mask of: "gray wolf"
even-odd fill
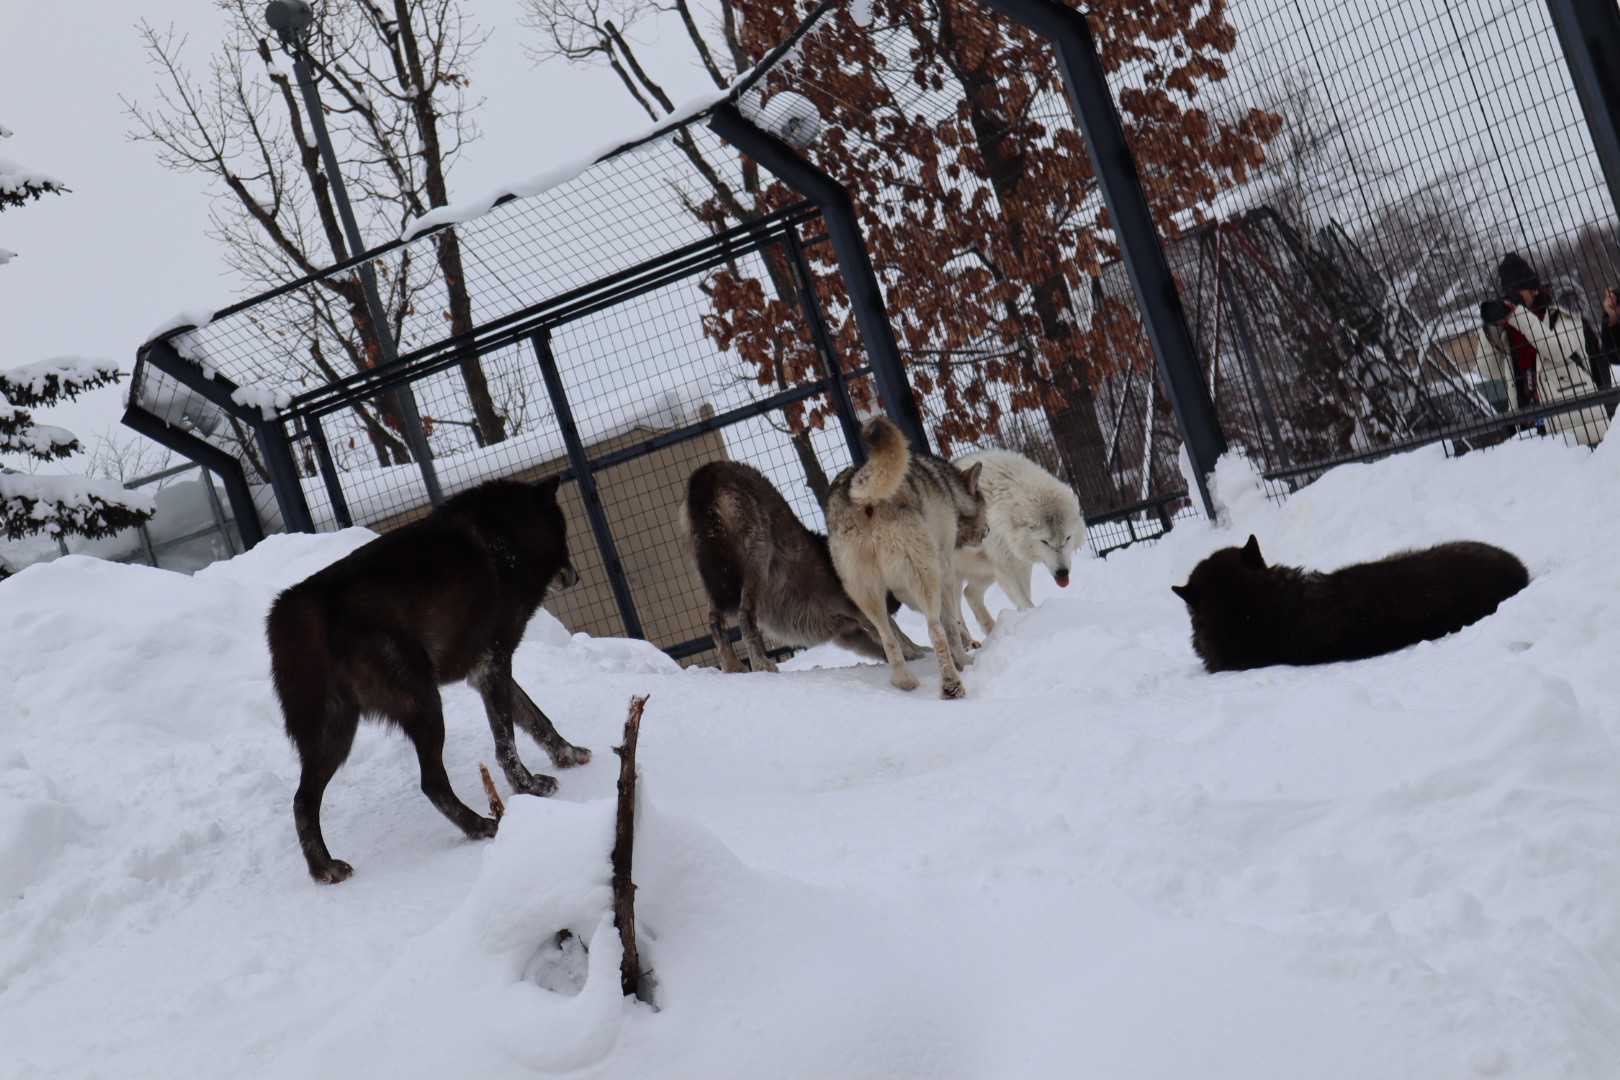
[[[832,641],[865,657],[881,659],[886,654],[873,626],[847,595],[833,566],[826,537],[805,527],[776,488],[756,469],[736,461],[714,461],[699,467],[690,476],[680,517],[687,550],[710,600],[710,630],[725,672],[743,671],[727,630],[727,617],[735,614],[752,670],[778,670],[766,651],[760,627],[784,645],[809,646]],[[922,650],[891,625],[908,659],[920,658]]]
[[[533,484],[498,479],[459,494],[421,519],[377,538],[278,595],[266,619],[273,678],[289,736],[301,759],[301,777],[294,799],[295,828],[313,879],[336,883],[352,875],[351,865],[331,857],[321,832],[320,809],[325,787],[349,754],[361,715],[387,720],[402,729],[416,747],[423,794],[471,839],[493,836],[496,822],[479,816],[455,797],[441,758],[445,732],[438,685],[465,680],[482,695],[500,764],[514,791],[544,796],[556,790],[553,777],[532,775],[517,756],[513,735],[514,721],[536,738],[558,768],[588,762],[590,751],[568,744],[513,678],[510,661],[530,619],[553,583],[567,588],[577,578],[568,560],[565,520],[556,500],[557,477]]]
[[[1188,606],[1193,629],[1193,646],[1208,671],[1239,670],[1279,664],[1307,665],[1370,657],[1443,636],[1493,613],[1501,602],[1527,586],[1529,573],[1517,557],[1492,545],[1469,541],[1453,542],[1323,573],[1266,564],[1252,534],[1245,546],[1219,549],[1196,566],[1185,585],[1171,588]]]
[[[979,547],[962,549],[957,553],[956,568],[965,585],[965,596],[983,632],[988,635],[995,623],[983,600],[990,584],[997,583],[1020,612],[1033,607],[1030,588],[1031,570],[1037,564],[1043,565],[1060,587],[1067,587],[1075,550],[1085,539],[1085,525],[1078,499],[1069,486],[1023,455],[1005,450],[985,450],[959,456],[954,463],[959,470],[982,465],[978,486],[984,495],[989,532]]]
[[[986,531],[985,502],[978,488],[981,465],[962,472],[937,455],[912,451],[898,428],[885,417],[870,420],[862,429],[870,460],[840,473],[830,488],[827,511],[830,553],[835,567],[851,599],[878,630],[895,686],[908,691],[918,685],[886,617],[886,597],[890,593],[925,616],[939,666],[941,697],[958,698],[965,694],[958,670],[969,662],[962,641],[955,560],[956,548],[981,543]]]

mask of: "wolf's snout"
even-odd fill
[[[1053,573],[1056,584],[1060,587],[1066,588],[1069,583],[1069,573],[1067,568],[1061,568]]]
[[[578,580],[578,574],[570,564],[565,563],[553,577],[552,582],[553,587],[559,590],[565,590],[575,585]]]

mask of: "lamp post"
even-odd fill
[[[265,12],[265,20],[293,61],[294,73],[328,178],[333,199],[352,257],[361,254],[366,249],[350,203],[324,118],[324,113],[307,60],[307,38],[315,16],[309,0],[271,0]],[[439,506],[444,498],[432,461],[431,454],[409,384],[404,384],[394,392],[405,430],[403,435],[415,456],[431,503]],[[383,366],[398,364],[397,347],[390,331],[372,263],[368,260],[356,266]]]

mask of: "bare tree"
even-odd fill
[[[208,177],[213,188],[212,233],[225,244],[227,262],[256,292],[353,256],[333,204],[329,178],[301,110],[293,75],[263,33],[258,0],[214,0],[227,20],[226,35],[204,78],[196,77],[181,58],[186,41],[142,22],[140,32],[159,81],[157,102],[148,106],[126,100],[134,140],[152,143],[165,167]],[[393,239],[408,222],[449,201],[448,176],[464,144],[477,137],[466,93],[468,67],[484,36],[463,17],[458,0],[356,0],[325,5],[307,46],[346,183],[357,193],[355,209],[364,233]],[[407,248],[376,264],[389,326],[374,327],[357,274],[326,275],[317,289],[304,290],[286,301],[276,346],[289,366],[288,381],[330,381],[377,364],[380,332],[402,338],[410,315],[439,308],[451,334],[472,329],[472,311],[455,230],[442,230],[436,235],[433,264],[422,267]],[[410,460],[399,412],[388,398],[353,406],[353,415],[382,465]],[[508,418],[494,400],[478,358],[470,353],[460,360],[476,439],[482,446],[506,438]]]

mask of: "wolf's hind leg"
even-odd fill
[[[903,657],[908,661],[920,659],[927,654],[928,650],[910,639],[890,615],[889,620],[889,627],[897,640]]]
[[[778,671],[777,666],[768,655],[757,621],[758,592],[751,583],[745,583],[742,589],[738,618],[741,635],[754,671]]]
[[[883,647],[885,657],[891,668],[891,684],[900,689],[908,691],[918,687],[918,680],[906,665],[906,656],[900,643],[903,638],[888,612],[886,591],[875,597],[850,593],[851,598],[876,630]]]
[[[744,669],[733,646],[727,626],[724,612],[717,606],[711,606],[710,615],[710,634],[720,655],[721,670],[726,673],[741,673]]]
[[[295,828],[311,877],[318,882],[332,884],[346,880],[354,871],[350,864],[332,857],[325,843],[320,820],[321,808],[325,789],[348,755],[358,725],[359,711],[351,705],[327,705],[314,724],[288,724],[301,760],[300,781],[293,800]]]

